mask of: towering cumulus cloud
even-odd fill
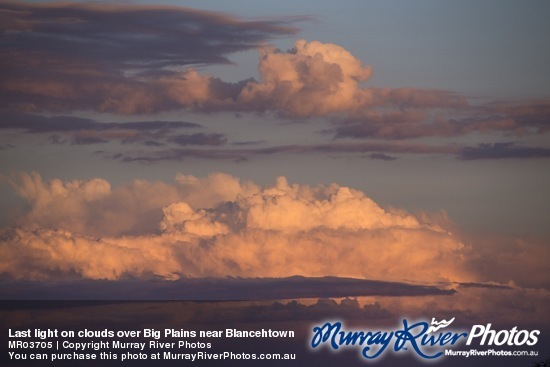
[[[370,66],[363,66],[361,62],[345,49],[337,45],[331,44],[324,44],[316,41],[308,42],[299,39],[292,50],[286,53],[281,53],[269,47],[262,48],[259,69],[262,80],[260,83],[248,83],[239,95],[239,99],[245,102],[261,103],[268,109],[286,111],[290,114],[300,116],[323,115],[331,113],[355,110],[365,105],[370,99],[370,93],[358,87],[358,82],[365,81],[371,76],[372,70]],[[273,105],[268,104],[269,100],[274,100]]]
[[[0,46],[3,56],[0,62],[5,77],[0,81],[0,99],[9,109],[28,112],[89,110],[130,114],[183,109],[205,112],[218,111],[268,112],[288,117],[328,116],[336,114],[361,118],[374,106],[396,105],[400,107],[455,106],[461,98],[437,91],[365,88],[360,85],[371,77],[372,69],[340,45],[315,41],[297,40],[292,48],[285,52],[267,44],[272,38],[294,35],[298,31],[293,25],[305,17],[296,17],[247,21],[223,14],[173,6],[119,4],[29,3],[0,1],[0,35],[5,41]],[[260,59],[258,67],[259,80],[249,78],[233,83],[196,71],[196,66],[229,63],[230,54],[258,48]]]
[[[144,277],[157,276],[174,280],[182,276],[198,277],[211,276],[275,277],[296,275],[311,276],[329,275],[416,281],[453,280],[472,281],[462,262],[465,246],[456,237],[428,219],[416,217],[402,210],[384,210],[360,191],[334,184],[315,187],[288,183],[282,176],[274,185],[265,187],[224,174],[214,174],[206,178],[179,175],[173,184],[138,181],[113,189],[107,181],[100,179],[64,182],[56,179],[45,183],[37,173],[22,175],[12,181],[19,193],[31,203],[31,210],[17,221],[17,226],[4,230],[2,235],[0,271],[16,278],[40,279],[62,274],[95,279],[117,279],[127,275]],[[155,228],[140,225],[156,217]]]
[[[365,66],[349,52],[342,47],[334,44],[325,44],[315,41],[298,40],[289,52],[282,52],[270,46],[260,47],[260,60],[259,67],[260,81],[252,80],[245,80],[238,83],[228,83],[216,78],[201,75],[191,68],[177,77],[163,78],[161,82],[165,86],[169,96],[181,105],[201,110],[231,110],[274,111],[283,115],[304,117],[309,116],[320,116],[335,113],[356,111],[367,106],[371,98],[371,91],[359,88],[358,82],[367,80],[372,74],[371,66]]]

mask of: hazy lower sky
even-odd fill
[[[27,279],[67,273],[93,279],[116,279],[125,274],[153,274],[171,279],[181,276],[349,276],[404,281],[443,280],[513,282],[539,286],[546,283],[519,272],[512,277],[501,265],[512,266],[515,257],[537,270],[548,253],[550,202],[549,128],[550,108],[550,49],[548,45],[550,4],[546,1],[283,1],[237,1],[113,2],[0,2],[0,125],[1,221],[6,232],[2,272]],[[506,253],[486,270],[479,263],[479,254]],[[418,274],[405,274],[396,258],[414,249],[407,262]],[[318,245],[331,247],[325,256],[305,259]],[[104,252],[96,261],[88,262],[99,248]],[[369,257],[375,248],[381,257]],[[422,270],[434,261],[439,265]]]

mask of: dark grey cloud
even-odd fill
[[[167,106],[161,97],[157,97],[159,90],[150,80],[173,75],[175,70],[183,66],[228,63],[227,54],[254,48],[270,38],[296,33],[296,28],[292,24],[304,18],[286,18],[246,21],[228,15],[176,6],[113,4],[0,2],[0,78],[0,99],[5,107],[29,110],[70,110],[81,109],[116,110],[120,112],[138,112]]]
[[[109,141],[107,140],[102,138],[90,136],[77,136],[73,138],[72,144],[78,145],[82,145],[99,144],[106,143]]]
[[[65,116],[47,117],[38,115],[17,113],[10,113],[8,112],[3,114],[0,120],[0,129],[12,129],[21,130],[28,133],[40,133],[57,132],[76,131],[84,129],[95,129],[103,127],[99,123],[93,120],[84,118],[69,116]]]
[[[198,133],[194,134],[183,134],[171,137],[170,140],[172,142],[182,146],[193,145],[218,146],[227,144],[227,139],[224,134],[212,133],[208,134],[202,133]]]
[[[502,142],[504,143],[480,144],[476,147],[466,147],[462,149],[458,155],[458,159],[465,160],[497,159],[521,159],[542,158],[546,158],[550,157],[550,148],[521,146],[513,142]]]
[[[398,159],[396,157],[390,156],[383,153],[372,153],[367,156],[372,159],[391,161]]]
[[[334,143],[307,145],[285,145],[260,148],[214,148],[209,149],[187,148],[175,148],[162,150],[120,153],[110,158],[120,159],[126,162],[134,162],[151,163],[163,161],[178,161],[192,158],[205,159],[243,161],[267,155],[290,154],[365,154],[364,157],[388,161],[392,161],[398,159],[395,155],[402,154],[451,155],[461,160],[529,158],[543,158],[550,157],[550,149],[539,147],[525,147],[517,146],[512,143],[481,144],[476,147],[463,146],[455,144],[443,145],[434,145],[398,142],[365,142],[359,143],[338,142]]]
[[[144,145],[154,147],[158,147],[163,146],[166,144],[157,141],[151,140],[147,140],[143,142]]]
[[[497,284],[479,283],[473,283],[469,282],[471,283],[458,283],[459,287],[466,288],[477,288],[496,289],[510,290],[514,288],[504,285]]]
[[[264,140],[257,140],[255,141],[243,141],[233,142],[232,145],[237,146],[251,146],[264,144],[267,142]]]
[[[20,53],[29,50],[51,56],[60,55],[69,60],[90,60],[107,63],[113,71],[123,71],[130,67],[155,70],[162,67],[212,63],[228,63],[227,54],[255,47],[268,37],[293,33],[297,30],[289,25],[296,19],[287,19],[256,21],[243,21],[224,14],[174,6],[140,5],[120,4],[116,5],[102,4],[54,3],[31,4],[20,2],[2,2],[0,5],[6,19],[1,28],[5,38],[2,43],[5,49],[13,50],[14,45]]]
[[[333,134],[335,139],[346,138],[366,139],[371,138],[392,140],[428,137],[449,137],[466,135],[474,132],[487,133],[499,133],[520,136],[527,134],[544,134],[550,129],[550,102],[546,101],[531,102],[520,104],[493,103],[482,106],[460,106],[436,112],[425,108],[403,108],[387,110],[373,108],[362,115],[340,120],[333,120],[335,127],[323,132]]]
[[[455,154],[461,149],[456,146],[434,146],[422,144],[416,144],[385,142],[378,143],[372,142],[364,143],[332,143],[308,145],[286,145],[261,148],[210,149],[179,148],[154,151],[131,153],[124,153],[116,157],[126,162],[137,162],[150,163],[162,161],[181,160],[192,158],[242,161],[260,156],[282,154],[341,154],[372,153],[370,158],[377,159],[391,160],[395,158],[385,153],[398,154]]]
[[[123,122],[100,122],[92,119],[73,116],[46,116],[33,114],[5,112],[0,119],[0,129],[12,129],[21,130],[28,133],[72,132],[83,130],[101,131],[118,129],[144,131],[184,128],[198,128],[202,125],[184,121],[145,121]]]
[[[56,134],[52,135],[51,134],[48,138],[48,142],[55,145],[60,145],[64,144],[68,142],[68,139],[60,135]]]
[[[105,143],[113,140],[125,143],[135,143],[139,142],[150,147],[159,147],[171,142],[181,145],[221,145],[226,143],[226,137],[221,134],[209,134],[199,133],[187,135],[183,134],[175,135],[179,129],[190,129],[203,127],[198,124],[185,121],[165,121],[159,120],[119,122],[100,122],[92,119],[73,116],[47,116],[32,114],[8,112],[0,119],[0,130],[15,130],[25,133],[39,134],[44,133],[52,133],[47,140],[51,144],[64,144],[68,143],[77,145],[96,144]]]
[[[130,279],[115,281],[92,280],[66,281],[20,281],[5,279],[2,282],[6,291],[0,295],[1,299],[59,299],[88,300],[92,299],[113,300],[261,300],[304,298],[328,298],[368,296],[408,296],[453,295],[455,290],[445,290],[432,286],[349,278],[328,277],[310,278],[296,276],[285,278],[183,278],[176,281],[147,281]]]
[[[226,160],[242,161],[247,160],[249,156],[253,155],[255,153],[249,151],[243,150],[217,149],[176,148],[159,151],[131,153],[117,153],[110,158],[115,159],[119,159],[125,162],[131,162],[152,163],[164,161],[178,161],[193,158],[203,159]]]

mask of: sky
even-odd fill
[[[518,298],[527,291],[535,306],[549,299],[550,279],[548,274],[550,195],[549,142],[550,92],[549,2],[485,1],[287,1],[78,2],[1,2],[0,7],[0,178],[1,272],[4,282],[72,279],[90,282],[163,279],[168,281],[236,277],[278,279],[338,277],[435,286],[448,290],[460,283],[488,290],[487,284],[513,290]]]

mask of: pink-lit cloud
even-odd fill
[[[5,42],[0,45],[3,56],[0,60],[0,99],[4,109],[40,113],[47,112],[66,113],[83,110],[127,114],[138,114],[174,110],[183,110],[205,113],[230,111],[274,114],[286,118],[326,117],[334,124],[328,131],[336,138],[375,139],[409,139],[434,136],[441,137],[461,136],[478,132],[520,136],[533,133],[540,134],[548,132],[549,101],[545,100],[522,103],[493,103],[474,105],[463,96],[448,91],[419,89],[413,87],[391,88],[370,85],[373,68],[341,45],[298,39],[289,51],[281,51],[268,43],[272,38],[293,36],[299,30],[293,26],[308,17],[268,19],[249,21],[222,14],[175,6],[41,3],[0,2],[1,15],[0,31]],[[205,65],[228,63],[231,54],[256,48],[259,54],[258,81],[251,77],[234,83],[200,70]],[[90,144],[110,141],[105,136],[73,138],[74,143]],[[167,141],[146,140],[163,145]]]
[[[484,134],[499,134],[505,136],[521,137],[530,134],[545,134],[548,130],[548,118],[550,114],[550,101],[528,101],[520,104],[514,103],[505,103],[491,104],[481,107],[462,105],[460,101],[456,100],[457,105],[452,106],[453,95],[449,94],[450,101],[445,102],[445,94],[436,93],[432,96],[427,95],[425,100],[421,97],[412,97],[408,100],[405,96],[409,93],[415,95],[416,91],[410,91],[394,94],[390,91],[386,91],[388,103],[393,99],[395,108],[390,110],[374,108],[363,112],[359,115],[341,119],[334,119],[334,128],[327,131],[334,134],[335,138],[384,139],[392,140],[401,139],[409,139],[434,136],[441,137],[463,136],[476,132]],[[451,109],[445,112],[436,107],[446,105]],[[403,98],[403,103],[399,102],[399,98]]]
[[[204,179],[180,175],[174,184],[139,182],[113,189],[107,181],[100,179],[64,182],[56,179],[46,183],[36,174],[22,176],[17,184],[19,193],[31,203],[32,210],[19,220],[17,227],[4,233],[6,240],[2,246],[2,272],[25,278],[47,277],[56,272],[73,274],[92,279],[116,279],[125,275],[146,276],[156,275],[167,278],[215,276],[276,277],[296,275],[313,276],[335,275],[392,280],[472,280],[463,268],[459,259],[465,245],[439,225],[396,209],[383,209],[359,191],[337,185],[313,187],[289,184],[281,177],[273,186],[261,187],[253,183],[243,183],[231,176],[216,174]],[[139,225],[153,217],[152,211],[161,216],[156,228],[143,233]]]
[[[217,173],[203,179],[187,175],[178,175],[173,183],[138,181],[114,188],[104,179],[63,182],[59,180],[43,181],[38,174],[24,175],[14,182],[19,194],[31,203],[31,210],[19,219],[11,229],[4,229],[2,235],[0,271],[12,277],[27,279],[46,279],[62,274],[92,279],[119,279],[128,275],[147,278],[157,276],[169,279],[188,277],[284,277],[298,275],[311,277],[334,276],[392,281],[460,283],[493,282],[534,287],[547,287],[550,283],[549,277],[533,276],[531,269],[543,269],[548,249],[541,243],[527,239],[515,246],[498,248],[500,255],[478,266],[484,251],[497,251],[494,246],[460,238],[451,231],[453,227],[444,216],[414,215],[400,209],[384,209],[360,191],[334,184],[314,187],[289,183],[280,177],[275,184],[263,187],[252,182],[243,182],[232,176]],[[541,256],[521,256],[522,250]]]
[[[0,2],[0,13],[3,19],[0,23],[0,31],[5,42],[2,46],[0,94],[4,106],[29,111],[72,111],[79,109],[133,113],[180,107],[166,98],[166,91],[157,82],[162,75],[174,75],[174,69],[189,65],[229,63],[228,54],[254,48],[271,38],[296,33],[296,28],[291,25],[302,18],[245,21],[225,14],[172,6],[117,4],[45,3]]]

